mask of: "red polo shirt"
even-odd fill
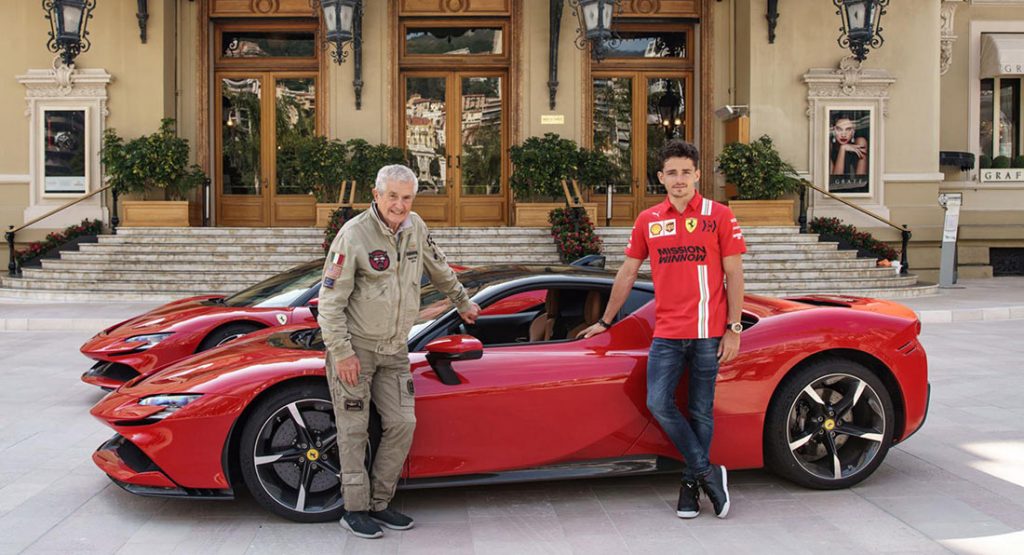
[[[747,252],[738,222],[729,207],[695,194],[681,213],[667,200],[642,212],[636,220],[625,255],[642,260],[650,256],[655,293],[656,313],[655,337],[670,339],[688,339],[722,337],[727,323],[727,304],[722,263],[724,257]]]

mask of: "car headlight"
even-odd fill
[[[156,345],[171,335],[173,334],[169,332],[167,333],[162,333],[142,335],[135,336],[125,339],[124,342],[128,344],[133,344],[135,349],[139,351],[146,350]]]
[[[201,394],[163,394],[161,395],[154,395],[143,398],[138,401],[138,404],[145,406],[152,406],[165,407],[162,411],[148,417],[154,419],[163,419],[184,407],[190,403],[201,397]]]

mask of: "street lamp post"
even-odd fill
[[[46,47],[52,52],[60,54],[64,64],[68,66],[72,65],[77,55],[88,50],[91,44],[88,38],[87,24],[96,5],[96,0],[42,0],[42,6],[45,12],[45,18],[50,21],[49,39]]]
[[[832,0],[837,9],[836,14],[841,17],[842,27],[840,28],[841,34],[837,41],[840,46],[851,51],[855,59],[861,62],[865,59],[869,48],[877,49],[885,42],[881,34],[883,29],[880,25],[881,18],[886,12],[889,0]]]

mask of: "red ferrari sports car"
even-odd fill
[[[318,297],[323,264],[322,259],[297,266],[230,296],[214,295],[192,297],[172,302],[104,330],[85,343],[79,350],[96,363],[81,376],[84,382],[107,389],[114,389],[135,377],[148,375],[163,367],[195,353],[210,349],[257,330],[297,323],[316,325],[311,309]],[[455,271],[464,271],[465,267],[453,265]]]
[[[609,331],[588,339],[575,339],[576,332],[600,316],[614,280],[610,272],[577,268],[508,266],[468,270],[459,277],[481,307],[490,307],[531,293],[544,302],[512,302],[518,308],[481,316],[475,325],[464,325],[446,298],[429,285],[423,288],[420,319],[408,338],[419,420],[400,487],[424,487],[633,474],[680,470],[680,457],[645,407],[646,360],[654,322],[653,286],[639,280]],[[243,484],[267,510],[296,521],[336,520],[342,511],[336,435],[318,327],[291,325],[257,332],[130,382],[105,397],[90,412],[117,432],[93,454],[94,462],[125,490],[142,495],[228,498]],[[767,467],[800,485],[823,489],[847,487],[868,477],[881,463],[891,445],[906,439],[924,423],[929,398],[926,356],[918,340],[920,324],[911,311],[892,302],[844,297],[811,297],[789,300],[750,296],[746,300],[741,354],[720,370],[715,408],[716,430],[711,459],[732,469]],[[679,406],[686,407],[685,379],[679,391]],[[379,442],[379,424],[370,434]]]

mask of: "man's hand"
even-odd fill
[[[608,329],[600,323],[595,323],[578,333],[576,337],[578,339],[582,338],[586,339],[598,334],[605,332]]]
[[[726,331],[719,344],[718,353],[718,359],[720,364],[726,363],[735,358],[739,351],[740,343],[740,335],[730,330]]]
[[[475,324],[480,312],[480,307],[475,303],[471,303],[471,309],[465,312],[460,312],[459,314],[463,321],[469,324]]]
[[[335,370],[342,381],[351,386],[356,386],[359,380],[360,368],[359,358],[354,354],[335,363]]]

